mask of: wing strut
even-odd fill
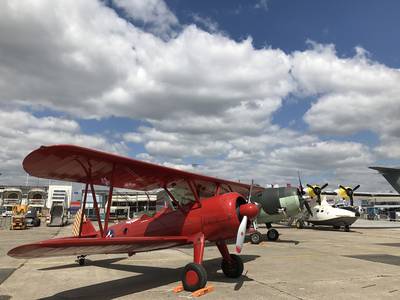
[[[201,208],[201,204],[199,195],[195,187],[195,185],[193,181],[192,180],[188,180],[187,183],[188,184],[195,199],[196,202]]]
[[[168,187],[164,186],[164,189],[172,201],[179,209],[183,211],[183,210],[180,204],[179,203],[172,194],[167,188]]]
[[[82,228],[83,224],[83,219],[85,214],[85,210],[87,197],[88,187],[88,183],[86,183],[85,188],[84,199],[81,210],[82,209],[80,222],[79,233],[79,237],[81,237]]]
[[[104,237],[104,233],[103,228],[101,221],[98,205],[96,198],[96,196],[94,188],[93,183],[90,183],[90,186],[92,194],[94,205],[98,221],[98,223],[100,231],[101,236]]]
[[[221,189],[221,185],[222,184],[218,183],[217,182],[216,187],[214,195],[216,196],[220,194]]]
[[[110,183],[109,192],[107,200],[107,207],[105,219],[104,228],[104,234],[107,234],[108,228],[109,219],[110,213],[110,209],[112,202],[113,191],[114,179],[115,164],[114,162],[113,166]]]

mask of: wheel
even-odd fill
[[[333,228],[337,230],[338,229],[340,229],[340,226],[333,226]]]
[[[250,240],[252,244],[259,244],[261,242],[262,238],[262,236],[260,232],[257,231],[253,233],[250,236]]]
[[[344,228],[345,233],[346,232],[349,232],[350,230],[350,226],[348,225],[347,224]]]
[[[202,288],[206,285],[207,281],[207,275],[206,271],[202,265],[194,263],[190,263],[185,266],[182,278],[182,284],[185,290],[193,292]]]
[[[78,263],[80,266],[84,266],[85,264],[85,257],[80,256],[80,257],[77,258]]]
[[[303,229],[304,227],[304,222],[301,220],[297,220],[296,223],[296,228],[299,229]]]
[[[270,241],[276,241],[279,237],[279,233],[276,229],[272,228],[273,229],[269,229],[267,233],[267,239]]]
[[[232,261],[230,262],[224,259],[222,260],[221,267],[222,270],[225,275],[226,276],[230,278],[235,278],[240,277],[242,273],[244,268],[242,260],[240,257],[234,254],[230,254],[230,256]]]

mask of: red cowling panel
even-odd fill
[[[238,192],[245,195],[249,189],[249,185],[174,169],[108,153],[72,145],[55,145],[53,146],[43,146],[29,154],[23,161],[23,167],[30,175],[42,178],[53,179],[84,183],[88,182],[90,176],[92,184],[99,185],[109,185],[113,168],[115,165],[114,174],[114,187],[148,191],[163,187],[172,183],[177,183],[183,180],[196,180],[214,184],[229,185],[232,191]],[[258,187],[254,191],[263,189]]]
[[[156,236],[151,237],[97,238],[79,238],[77,237],[53,239],[30,244],[23,245],[10,250],[7,255],[18,258],[58,257],[56,256],[79,255],[106,254],[117,253],[125,253],[149,251],[173,247],[175,246],[189,243],[188,237],[182,236]]]

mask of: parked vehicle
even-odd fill
[[[25,220],[26,226],[31,227],[35,227],[40,226],[41,221],[39,217],[38,216],[38,212],[37,208],[33,207],[29,207],[29,208],[25,216]]]

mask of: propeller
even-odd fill
[[[243,247],[243,245],[245,237],[247,227],[248,219],[252,220],[258,215],[259,211],[259,205],[254,203],[251,203],[251,196],[252,192],[253,180],[250,189],[249,196],[246,204],[241,205],[239,208],[239,215],[242,216],[242,220],[238,229],[236,241],[236,249],[237,253],[240,253]]]
[[[320,206],[321,202],[321,194],[322,190],[326,188],[328,185],[328,183],[325,183],[324,185],[320,187],[321,186],[315,185],[313,186],[309,184],[307,184],[307,187],[311,188],[313,192],[317,197],[317,201]]]
[[[345,191],[347,196],[349,197],[350,201],[350,206],[354,206],[354,202],[353,197],[355,189],[356,191],[360,186],[359,184],[357,185],[353,188],[347,187],[347,188],[341,185],[338,186]]]
[[[298,171],[299,186],[298,191],[298,196],[300,201],[301,209],[303,209],[304,205],[306,208],[308,213],[312,216],[313,216],[313,214],[309,204],[307,200],[303,197],[305,194],[305,192],[303,188],[300,176],[300,172]]]

